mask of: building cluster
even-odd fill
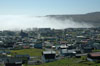
[[[46,51],[43,51],[42,56],[43,54],[42,58],[43,62],[48,62],[52,61],[66,57],[76,57],[78,58],[82,56],[86,55],[88,56],[88,60],[94,61],[95,60],[93,59],[98,60],[98,57],[100,57],[100,53],[99,52],[97,53],[92,53],[93,50],[100,50],[100,28],[75,28],[59,29],[42,28],[38,28],[38,29],[27,30],[15,31],[0,31],[0,49],[3,50],[7,49],[11,50],[24,49],[35,48],[39,49],[43,49]]]

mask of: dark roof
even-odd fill
[[[28,54],[24,55],[17,55],[14,57],[30,57],[30,55],[26,55]]]
[[[18,64],[22,64],[22,60],[21,60],[17,58],[8,58],[4,60],[4,63],[9,63],[14,64],[12,63]]]

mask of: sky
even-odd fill
[[[49,27],[50,28],[61,29],[73,27],[73,28],[82,27],[93,27],[93,25],[89,24],[88,24],[82,23],[84,24],[74,22],[73,20],[68,19],[64,21],[60,21],[55,19],[51,19],[42,17],[36,17],[39,16],[53,15],[72,14],[83,14],[93,12],[100,11],[100,0],[0,0],[0,30],[10,30],[23,29],[36,27],[41,28]]]
[[[100,0],[0,0],[0,15],[27,15],[38,16],[42,16],[56,14],[81,14],[91,12],[100,11],[100,6],[99,8],[100,4]]]

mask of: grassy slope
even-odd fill
[[[100,64],[95,63],[91,62],[86,62],[88,61],[78,63],[80,62],[77,62],[81,59],[72,58],[70,59],[66,58],[66,59],[59,60],[54,62],[47,63],[39,65],[27,65],[30,66],[100,66]]]

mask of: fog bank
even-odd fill
[[[71,19],[67,19],[62,21],[62,20],[53,19],[48,17],[37,17],[22,15],[0,15],[0,30],[16,30],[30,28],[35,28],[33,27],[38,28],[53,28],[57,29],[72,28],[88,28],[93,27],[93,25],[85,23],[81,22],[83,23],[76,22]]]

